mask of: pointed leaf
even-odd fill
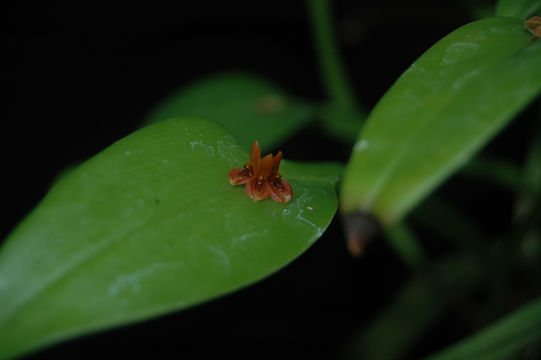
[[[219,126],[205,119],[169,119],[144,128],[119,141],[62,177],[33,212],[17,227],[0,250],[0,358],[11,357],[70,337],[184,308],[240,288],[271,274],[298,256],[319,237],[331,221],[337,206],[334,186],[342,168],[336,165],[298,164],[284,161],[280,171],[293,187],[294,198],[285,205],[269,200],[254,202],[245,195],[243,186],[231,186],[228,180],[228,171],[247,163],[249,155]]]

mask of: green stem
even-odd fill
[[[406,264],[411,270],[416,270],[426,263],[426,256],[423,249],[420,245],[418,239],[414,233],[404,221],[393,225],[385,229],[385,235],[391,246],[397,254]]]
[[[317,52],[319,60],[321,73],[329,97],[340,106],[348,109],[357,110],[357,106],[353,92],[346,75],[338,47],[335,41],[335,36],[331,18],[331,12],[330,5],[328,0],[307,0]]]

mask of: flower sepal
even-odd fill
[[[270,197],[274,200],[281,203],[285,203],[291,200],[293,196],[293,192],[291,186],[279,173],[279,166],[283,155],[281,151],[275,156],[269,154],[262,158],[259,145],[256,139],[252,146],[249,161],[243,168],[236,168],[231,170],[228,177],[231,184],[236,185],[246,184],[245,192],[252,200],[257,201]]]

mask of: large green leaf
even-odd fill
[[[504,359],[517,358],[512,356],[522,349],[522,347],[531,343],[541,341],[541,299],[537,299],[522,307],[490,326],[478,333],[461,341],[454,345],[428,358],[438,360],[472,359],[485,360]]]
[[[496,15],[501,16],[505,16],[521,18],[523,19],[533,14],[541,9],[541,0],[498,0],[496,7]]]
[[[269,81],[253,75],[238,73],[227,73],[209,77],[199,81],[174,93],[157,106],[149,115],[145,123],[151,123],[178,116],[194,116],[207,118],[220,124],[230,132],[245,148],[249,149],[254,139],[259,139],[263,150],[271,150],[310,121],[315,119],[313,107],[309,104],[287,95]]]
[[[230,186],[227,177],[229,170],[247,163],[248,155],[220,126],[206,120],[181,118],[168,120],[146,127],[119,141],[61,178],[35,210],[16,228],[0,251],[0,358],[10,357],[73,336],[183,308],[234,290],[267,276],[292,260],[310,246],[322,233],[331,221],[338,205],[334,187],[342,168],[332,164],[299,164],[284,162],[280,172],[292,185],[295,197],[287,204],[277,203],[269,199],[255,203],[247,197],[242,186]]]
[[[356,144],[342,184],[341,207],[344,212],[359,210],[375,214],[384,223],[390,223],[399,219],[440,183],[465,162],[537,94],[541,88],[541,43],[526,30],[521,20],[509,18],[492,18],[474,22],[459,28],[441,40],[420,57],[398,80],[385,95],[372,112]]]

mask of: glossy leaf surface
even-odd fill
[[[264,152],[271,150],[297,131],[303,126],[315,118],[312,106],[285,94],[273,84],[266,80],[253,75],[237,73],[229,73],[208,77],[178,91],[167,98],[150,113],[146,121],[147,124],[178,116],[194,116],[207,118],[220,124],[234,136],[244,148],[249,149],[254,139],[258,139]]]
[[[271,200],[255,202],[247,197],[243,188],[229,185],[228,171],[247,162],[248,154],[225,130],[214,123],[200,119],[179,118],[164,121],[144,128],[122,139],[62,177],[37,207],[14,231],[0,250],[0,358],[10,357],[70,337],[184,308],[237,289],[265,277],[297,257],[321,235],[332,219],[337,207],[335,185],[342,168],[332,164],[300,164],[284,161],[280,169],[293,188],[294,198],[285,205]]]
[[[341,205],[344,212],[360,210],[375,214],[385,223],[391,223],[399,219],[454,171],[467,161],[519,111],[541,91],[541,41],[535,39],[524,27],[523,21],[510,18],[491,18],[468,24],[456,30],[441,40],[420,57],[395,83],[373,110],[356,144],[342,184]]]

